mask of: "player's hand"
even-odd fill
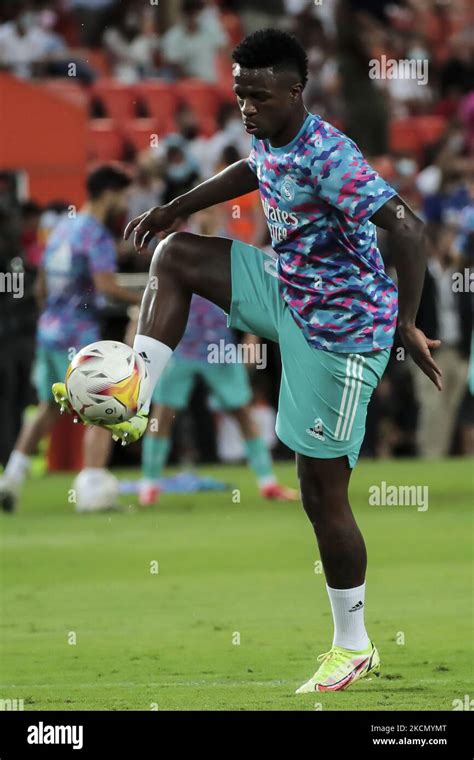
[[[431,355],[431,350],[437,348],[441,345],[441,341],[427,338],[423,332],[414,326],[410,326],[403,328],[399,328],[400,336],[405,347],[417,365],[429,378],[440,391],[443,389],[442,382],[442,371],[435,362]]]
[[[135,248],[138,253],[145,249],[152,238],[157,235],[162,239],[173,232],[177,230],[182,223],[183,219],[177,216],[170,206],[162,206],[153,208],[130,221],[124,232],[124,239],[128,239],[133,230],[134,233],[134,244]]]

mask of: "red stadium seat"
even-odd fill
[[[145,80],[134,85],[134,91],[136,96],[145,106],[150,117],[156,120],[161,134],[165,134],[174,131],[174,121],[178,103],[175,85],[166,81],[154,80]]]
[[[92,93],[103,105],[108,117],[120,121],[129,119],[134,117],[136,113],[136,94],[131,86],[125,85],[110,78],[103,78],[96,81],[92,87]]]
[[[418,154],[422,146],[422,143],[416,123],[416,119],[411,118],[392,121],[389,128],[390,151],[396,153],[403,153]]]
[[[88,146],[88,160],[106,161],[122,160],[124,149],[124,138],[115,121],[110,119],[96,119],[89,122]]]
[[[129,143],[133,146],[135,150],[140,152],[154,147],[153,135],[161,137],[161,133],[158,128],[158,123],[156,119],[141,118],[133,120],[123,123],[122,128],[123,135]]]
[[[430,145],[437,142],[442,136],[446,128],[446,120],[443,116],[437,115],[425,115],[415,117],[418,131],[421,140],[424,145]]]
[[[112,73],[112,69],[108,53],[101,50],[88,48],[86,49],[82,49],[82,56],[87,63],[102,77],[109,77]]]
[[[53,79],[41,80],[41,85],[49,91],[74,104],[84,108],[84,109],[88,109],[90,102],[90,95],[88,90],[77,82],[73,80],[65,78],[57,78]]]
[[[187,79],[179,82],[176,86],[176,90],[181,101],[190,107],[198,117],[210,117],[216,119],[220,104],[220,98],[218,94],[218,88],[213,84],[199,80]]]

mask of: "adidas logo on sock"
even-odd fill
[[[146,363],[150,363],[150,360],[147,355],[145,351],[143,351],[138,354],[143,358],[143,359]]]
[[[359,610],[364,606],[362,601],[358,601],[349,611],[349,612],[353,612]]]

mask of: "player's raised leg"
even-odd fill
[[[193,293],[199,294],[229,312],[231,301],[231,266],[230,255],[232,240],[180,232],[168,236],[160,242],[155,251],[150,269],[148,284],[142,302],[134,348],[144,359],[147,364],[150,377],[150,397],[142,412],[147,415],[155,387],[174,350],[180,341],[186,328]],[[136,417],[128,422],[111,427],[112,432],[119,438],[125,433],[132,439]]]
[[[231,303],[231,266],[230,253],[233,241],[223,238],[199,235],[183,232],[176,232],[163,239],[156,247],[150,268],[148,282],[141,304],[137,332],[133,347],[142,357],[147,365],[150,380],[149,387],[149,396],[138,415],[125,422],[106,426],[112,433],[113,438],[127,444],[137,441],[146,431],[151,401],[155,387],[185,331],[188,319],[192,294],[200,295],[228,311]]]

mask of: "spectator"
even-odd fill
[[[228,41],[227,36],[221,24],[216,9],[206,5],[202,0],[183,0],[181,7],[181,19],[164,36],[161,43],[161,51],[166,64],[174,75],[195,78],[206,81],[217,82],[217,73],[215,63],[216,54],[225,47]]]
[[[102,30],[112,22],[116,8],[116,0],[70,0],[70,6],[73,11],[77,21],[77,25],[80,32],[81,44],[87,47],[99,47],[102,35]]]
[[[157,182],[154,173],[153,166],[143,161],[138,167],[135,179],[129,190],[128,197],[127,222],[149,210],[149,209],[162,203],[162,183]]]
[[[453,95],[458,99],[473,89],[474,77],[472,30],[469,34],[463,34],[453,38],[450,42],[450,54],[448,59],[441,67],[439,76],[440,80],[440,88],[442,97]]]
[[[154,25],[154,17],[149,12],[150,8],[140,12],[131,8],[126,11],[122,23],[106,29],[103,36],[103,46],[110,54],[112,60],[113,74],[115,78],[125,83],[133,83],[142,78],[156,76],[157,70],[155,63],[155,58],[160,46],[159,38]]]
[[[337,25],[338,23],[339,60],[341,83],[341,93],[344,103],[345,131],[357,144],[362,152],[370,157],[388,153],[388,133],[389,111],[387,100],[379,85],[368,76],[369,61],[373,55],[373,50],[381,29],[373,19],[353,13],[347,0],[342,0],[338,9]],[[370,108],[366,107],[370,102]]]
[[[31,11],[27,3],[22,3],[17,17],[13,20],[0,25],[0,63],[2,67],[7,68],[16,76],[23,78],[30,78],[34,72],[35,64],[46,61],[49,55],[64,51],[65,45],[59,36],[45,30],[39,24],[37,14]]]
[[[233,7],[239,12],[245,36],[261,29],[269,27],[280,28],[284,25],[285,21],[284,13],[285,9],[283,0],[259,0],[256,3],[255,0],[237,0]]]
[[[190,190],[197,182],[199,178],[199,169],[198,165],[190,155],[187,148],[186,141],[178,135],[171,135],[167,138],[166,145],[166,159],[165,163],[163,201],[164,205],[178,196]]]
[[[63,39],[51,30],[55,17],[53,13],[47,11],[38,14],[30,11],[28,3],[23,3],[16,18],[0,25],[0,67],[10,70],[15,76],[23,78],[30,78],[36,75],[67,76],[72,62],[76,67],[76,79],[90,84],[94,77],[94,71],[81,59],[74,60]]]
[[[248,156],[251,148],[251,139],[247,132],[242,128],[242,118],[237,105],[226,103],[222,108],[218,118],[219,129],[211,137],[207,139],[204,151],[204,161],[202,161],[202,174],[206,178],[216,173],[218,164],[224,149],[229,146],[235,146],[240,158]]]
[[[414,376],[419,406],[418,451],[423,458],[438,458],[449,455],[459,406],[464,395],[466,387],[471,336],[471,319],[469,293],[455,291],[453,287],[454,277],[460,267],[460,261],[447,250],[438,249],[433,249],[433,255],[429,258],[424,287],[416,324],[429,338],[437,338],[441,340],[441,346],[433,352],[434,359],[442,370],[444,390],[442,401],[432,383],[424,381],[425,376],[417,371]]]

